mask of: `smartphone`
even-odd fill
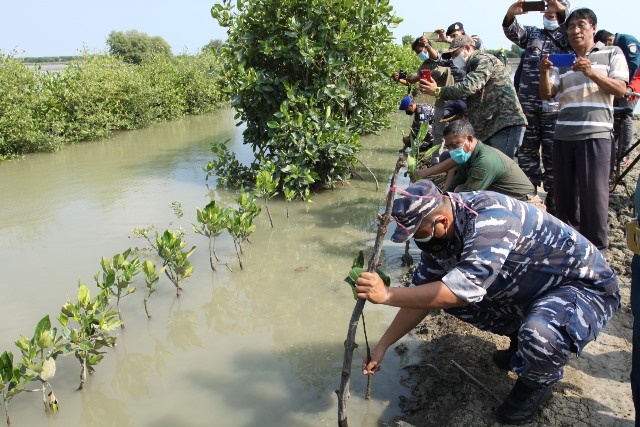
[[[573,65],[576,59],[575,54],[550,54],[549,59],[555,67],[569,67]]]
[[[522,9],[524,12],[537,11],[545,11],[546,9],[546,5],[545,1],[525,1],[522,5]]]
[[[427,40],[431,40],[433,41],[438,40],[439,36],[438,33],[434,32],[423,32],[423,37]]]
[[[419,72],[421,81],[423,79],[425,79],[429,81],[431,80],[431,74],[430,70],[426,69],[420,69]]]

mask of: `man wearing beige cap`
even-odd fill
[[[517,97],[509,72],[499,59],[493,55],[477,51],[475,41],[467,35],[460,35],[453,39],[449,48],[443,54],[443,58],[451,57],[456,65],[466,71],[466,75],[462,81],[449,86],[439,87],[434,80],[420,80],[419,87],[420,91],[433,96],[437,99],[453,100],[460,99],[466,99],[469,115],[469,119],[473,126],[479,139],[501,151],[511,158],[515,157],[516,151],[522,141],[527,122]]]
[[[496,411],[498,421],[509,424],[523,424],[535,419],[539,406],[552,396],[552,387],[563,377],[563,369],[572,353],[578,355],[588,343],[594,340],[619,306],[620,298],[617,277],[597,248],[567,224],[529,204],[495,192],[443,193],[429,179],[412,183],[394,202],[392,216],[398,225],[391,240],[400,243],[412,238],[422,251],[420,263],[415,271],[411,287],[387,287],[376,273],[363,272],[356,282],[357,296],[373,303],[401,308],[363,365],[363,374],[371,375],[378,371],[387,349],[416,326],[434,309],[441,309],[479,329],[510,337],[510,349],[496,351],[492,358],[499,368],[514,371],[518,377],[510,393]]]

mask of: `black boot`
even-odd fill
[[[513,356],[517,352],[518,346],[517,332],[508,336],[510,340],[510,344],[508,349],[504,350],[497,350],[493,352],[492,358],[496,366],[499,368],[507,371],[511,369],[510,364],[511,360]]]
[[[536,417],[539,406],[545,402],[551,397],[553,386],[540,387],[536,388],[531,386],[526,385],[518,378],[509,395],[501,405],[496,408],[496,415],[499,421],[505,424],[509,424],[518,425],[527,423],[531,421]]]

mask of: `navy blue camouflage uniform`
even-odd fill
[[[411,127],[411,134],[412,140],[418,136],[422,124],[427,123],[432,124],[435,111],[434,105],[426,103],[416,103],[416,108],[413,114],[413,121]],[[433,140],[432,130],[430,125],[429,131],[425,136],[425,141]]]
[[[558,115],[558,103],[556,98],[546,101],[541,100],[539,93],[539,82],[540,78],[539,63],[543,54],[550,53],[566,53],[572,51],[565,30],[561,28],[551,31],[533,26],[521,26],[515,18],[511,24],[503,27],[504,33],[508,39],[524,50],[521,60],[522,69],[517,90],[520,103],[527,119],[527,125],[523,141],[518,151],[518,164],[534,185],[538,188],[541,184],[548,195],[546,201],[551,204],[553,200],[553,173],[552,164],[553,136]]]
[[[536,387],[555,384],[562,378],[563,369],[571,353],[579,354],[587,343],[594,340],[619,306],[620,299],[617,277],[600,252],[584,237],[556,218],[528,204],[495,192],[484,191],[465,193],[446,193],[451,197],[454,216],[455,238],[446,249],[436,253],[422,252],[421,262],[414,275],[413,283],[418,285],[440,280],[458,297],[469,302],[467,306],[447,309],[447,312],[483,330],[503,335],[518,333],[518,350],[511,360],[511,367],[523,382]]]

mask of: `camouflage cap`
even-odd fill
[[[442,58],[446,59],[450,58],[452,53],[464,46],[473,46],[475,49],[476,43],[471,37],[466,35],[460,35],[453,39],[451,43],[449,48],[442,53]]]
[[[413,183],[405,190],[401,197],[397,198],[393,203],[392,214],[397,223],[396,229],[391,238],[392,242],[401,243],[411,238],[420,225],[421,221],[439,205],[442,199],[442,192],[431,180],[425,179]]]

